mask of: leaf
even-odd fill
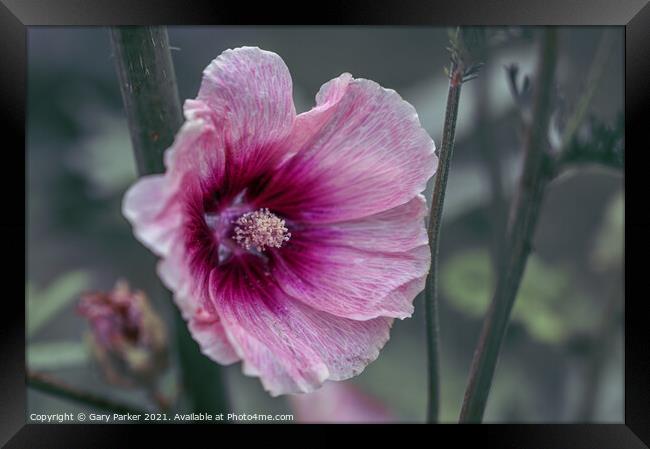
[[[30,369],[37,370],[52,370],[70,367],[86,363],[89,359],[89,355],[86,347],[83,343],[75,341],[61,341],[55,342],[32,343],[27,346],[27,362]]]
[[[28,336],[32,336],[40,329],[55,315],[59,312],[72,301],[76,299],[82,291],[89,288],[91,279],[89,274],[84,271],[73,271],[65,274],[57,279],[48,287],[43,291],[39,292],[34,295],[33,290],[30,294],[30,284],[26,287],[27,301],[27,332]]]
[[[532,254],[529,258],[512,314],[512,320],[524,326],[530,336],[538,341],[550,344],[563,342],[574,333],[592,329],[597,325],[599,309],[572,286],[570,274],[566,269],[548,265]],[[493,294],[495,279],[488,253],[484,250],[471,250],[457,255],[444,265],[441,274],[441,288],[445,298],[454,308],[476,318],[483,317]]]
[[[455,256],[443,265],[441,276],[441,288],[444,296],[455,309],[474,317],[482,317],[487,308],[488,298],[493,289],[494,277],[490,265],[490,260],[486,251],[482,250],[471,250]]]

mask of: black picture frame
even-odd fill
[[[645,114],[650,94],[650,7],[647,0],[494,0],[486,1],[458,0],[443,2],[420,0],[331,0],[316,7],[313,3],[279,5],[277,1],[253,5],[247,2],[195,1],[190,3],[165,0],[98,1],[82,0],[0,0],[0,121],[5,168],[0,176],[2,207],[0,227],[4,237],[4,284],[10,287],[3,297],[0,330],[0,442],[12,448],[59,447],[125,447],[140,430],[154,430],[159,439],[171,434],[169,426],[161,425],[151,428],[141,426],[53,425],[26,424],[25,333],[23,291],[26,266],[20,242],[22,236],[26,245],[26,191],[21,195],[19,186],[26,187],[26,155],[19,148],[25,148],[27,27],[64,25],[69,26],[230,24],[373,25],[616,25],[625,27],[625,105],[626,147],[631,148],[626,159],[624,181],[627,207],[625,217],[625,284],[630,292],[644,292],[645,282],[643,258],[650,247],[648,233],[650,219],[645,197],[644,172],[649,140],[640,138],[648,126]],[[441,437],[462,444],[474,441],[483,447],[564,449],[569,448],[643,448],[650,444],[650,349],[644,304],[647,294],[631,294],[625,308],[625,424],[462,425],[416,426],[428,434],[425,441],[433,446]],[[189,428],[174,426],[173,435],[189,435]],[[392,426],[373,427],[372,434],[380,435]],[[229,431],[242,432],[245,426],[230,426]]]

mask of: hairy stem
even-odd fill
[[[541,47],[534,97],[532,121],[528,127],[524,145],[524,166],[518,189],[511,205],[508,226],[507,239],[503,254],[504,260],[498,278],[493,298],[487,312],[477,347],[471,364],[468,383],[460,416],[460,423],[481,423],[484,412],[499,354],[501,344],[506,331],[509,318],[531,248],[531,243],[541,205],[544,187],[548,181],[548,170],[545,149],[547,145],[547,133],[551,112],[551,98],[557,54],[557,40],[555,28],[546,28]]]
[[[110,400],[94,393],[80,390],[64,382],[46,374],[33,372],[27,372],[27,386],[36,390],[65,399],[92,406],[108,411],[123,414],[139,414],[150,413],[152,410],[144,410]]]
[[[166,28],[162,27],[117,27],[111,29],[111,37],[118,76],[138,169],[140,176],[164,172],[163,153],[172,143],[175,135],[183,120]],[[185,391],[188,395],[194,411],[220,413],[229,411],[228,397],[220,367],[201,354],[198,346],[191,336],[179,311],[175,308],[175,322],[177,347],[180,353],[181,374]]]
[[[462,84],[462,67],[453,66],[451,71],[442,141],[439,153],[439,163],[433,189],[429,221],[427,230],[431,251],[431,267],[426,279],[425,292],[425,302],[427,337],[428,363],[428,397],[427,422],[433,423],[438,422],[440,397],[439,360],[438,336],[439,332],[438,315],[438,293],[439,238],[440,234],[445,193],[449,170],[452,158],[458,109]]]

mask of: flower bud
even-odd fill
[[[168,362],[166,329],[162,320],[152,308],[146,295],[141,291],[131,291],[126,281],[118,281],[111,292],[93,292],[83,295],[77,306],[78,313],[89,321],[90,329],[89,339],[95,358],[99,364],[106,379],[111,383],[123,386],[142,386],[151,385],[167,366]]]

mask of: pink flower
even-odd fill
[[[409,317],[413,311],[412,299],[422,290],[431,260],[424,223],[426,204],[421,193],[437,165],[433,141],[421,127],[415,110],[396,93],[370,81],[344,74],[320,87],[315,108],[296,117],[290,73],[279,55],[256,48],[247,47],[225,51],[205,69],[197,99],[185,101],[186,122],[165,154],[166,174],[142,177],[125,195],[123,213],[133,225],[136,237],[162,258],[157,271],[174,295],[193,335],[207,356],[224,365],[242,360],[244,374],[258,376],[271,395],[314,391],[326,380],[342,380],[357,375],[375,358],[388,339],[393,319]]]
[[[302,395],[293,395],[288,398],[291,405],[296,414],[296,421],[302,423],[388,423],[397,421],[395,417],[386,406],[375,398],[366,394],[348,382],[342,382],[336,383],[328,382],[319,390],[310,394]]]

